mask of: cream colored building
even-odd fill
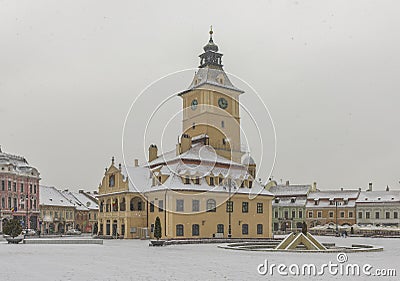
[[[149,147],[148,163],[140,167],[137,162],[134,167],[116,166],[113,158],[111,164],[106,170],[99,188],[99,233],[108,236],[122,236],[126,238],[142,238],[153,237],[154,223],[158,216],[161,221],[163,238],[193,238],[234,237],[250,238],[271,237],[272,205],[273,195],[255,180],[256,174],[256,165],[253,159],[240,149],[240,124],[239,97],[243,92],[232,84],[222,67],[222,56],[214,42],[210,30],[210,40],[204,48],[204,53],[200,55],[200,65],[189,88],[179,94],[183,101],[182,134],[175,149],[160,154],[155,144]]]

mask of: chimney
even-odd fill
[[[187,134],[182,134],[180,146],[180,154],[181,154],[187,151],[191,148],[192,144],[192,140],[190,136]]]
[[[289,180],[286,181],[286,186],[289,186],[290,184]]]
[[[157,146],[155,144],[151,144],[149,148],[149,157],[148,162],[150,162],[156,159],[157,158],[158,150]]]
[[[389,191],[389,186],[387,185],[386,191]]]
[[[312,186],[311,191],[314,192],[317,190],[317,182],[313,182]]]
[[[134,165],[135,167],[139,167],[139,160],[138,159],[134,159]]]
[[[367,191],[372,191],[372,182],[370,182],[369,185],[369,187]]]
[[[343,187],[342,186],[341,191],[343,191]]]

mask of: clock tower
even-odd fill
[[[202,141],[212,146],[215,150],[217,154],[239,163],[243,154],[241,151],[240,132],[239,95],[244,92],[237,88],[232,84],[227,75],[223,70],[222,59],[223,54],[218,52],[218,47],[213,40],[213,32],[210,28],[208,43],[203,47],[204,51],[200,56],[200,64],[188,89],[178,94],[183,100],[183,132],[185,137],[190,136],[193,141]]]

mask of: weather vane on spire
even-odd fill
[[[210,40],[212,40],[212,33],[213,35],[212,25],[210,25],[210,31],[209,32],[210,36]]]

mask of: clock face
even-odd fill
[[[192,110],[195,110],[197,107],[198,103],[197,99],[193,99],[195,100],[192,100],[191,107]]]
[[[223,109],[226,109],[228,105],[228,101],[224,98],[219,98],[218,103],[219,107]]]

